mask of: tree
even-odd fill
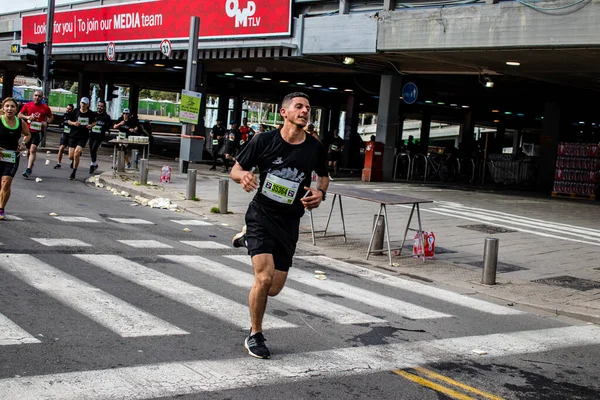
[[[73,93],[78,93],[78,82],[74,82],[72,86],[71,86],[69,90]]]

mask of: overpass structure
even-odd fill
[[[55,77],[79,81],[79,96],[86,95],[91,83],[129,85],[132,109],[140,88],[180,91],[184,84],[190,14],[201,18],[198,60],[201,72],[197,90],[220,98],[218,114],[226,119],[231,98],[236,119],[241,118],[241,103],[245,98],[276,103],[289,91],[306,91],[313,105],[323,108],[320,130],[326,141],[344,111],[345,166],[360,167],[358,117],[359,113],[377,114],[376,138],[384,144],[384,179],[392,179],[394,158],[403,137],[404,120],[421,120],[420,139],[425,149],[431,135],[431,122],[460,125],[458,141],[466,152],[477,152],[476,126],[487,127],[488,153],[501,153],[503,148],[514,146],[514,158],[523,144],[536,145],[537,186],[549,191],[553,181],[559,142],[600,141],[600,116],[596,113],[600,81],[600,0],[511,1],[445,0],[400,1],[308,0],[220,0],[127,2],[118,0],[72,2],[57,6],[52,53],[56,62]],[[25,71],[24,47],[27,42],[44,40],[46,9],[22,9],[13,4],[14,10],[0,16],[0,69],[4,74],[3,97],[11,94],[10,80]],[[173,52],[167,57],[160,52],[161,40],[169,38]],[[108,42],[116,44],[114,61],[107,56]],[[14,44],[20,45],[19,51],[10,53]]]

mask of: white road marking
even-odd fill
[[[333,321],[342,324],[369,323],[384,322],[384,320],[349,308],[302,292],[288,287],[283,290],[275,299],[275,300],[292,306],[296,308],[306,310],[316,315],[320,315]],[[177,256],[165,255],[160,257],[185,265],[195,270],[205,273],[223,280],[233,285],[244,288],[249,289],[252,285],[254,281],[254,274],[243,272],[220,263],[198,256]]]
[[[200,399],[203,393],[282,384],[292,381],[297,382],[307,381],[315,378],[327,380],[423,366],[433,363],[448,362],[456,360],[493,361],[494,358],[516,356],[581,346],[591,346],[600,344],[600,327],[593,325],[547,329],[404,343],[334,349],[294,354],[274,355],[269,362],[258,362],[249,356],[233,359],[203,360],[165,363],[87,371],[0,379],[0,391],[6,399],[33,400],[57,400],[80,399],[93,400],[124,399],[128,400],[173,397],[180,395],[197,395]],[[476,348],[487,350],[487,355],[477,355],[471,351]]]
[[[99,223],[99,221],[89,218],[85,217],[69,216],[57,216],[53,218],[64,222],[72,222],[91,223]]]
[[[41,342],[9,319],[7,317],[0,313],[0,346],[9,345],[14,345],[36,343],[41,343]]]
[[[6,216],[6,220],[11,221],[23,221],[23,218],[19,217],[15,215],[10,214]]]
[[[49,296],[70,307],[123,337],[157,336],[189,334],[187,332],[127,303],[120,299],[86,283],[29,255],[19,254],[4,254],[0,261],[0,268],[6,271]]]
[[[172,248],[172,246],[160,242],[155,240],[118,240],[118,242],[122,243],[131,247],[138,248]]]
[[[112,220],[119,223],[126,224],[135,224],[144,225],[142,224],[149,225],[154,225],[154,223],[146,220],[135,218],[109,218],[107,219]]]
[[[213,241],[181,241],[181,243],[195,247],[201,249],[231,249],[231,246],[227,246]]]
[[[52,247],[91,247],[91,245],[77,239],[71,239],[65,238],[61,239],[49,238],[33,238],[31,239],[45,246]]]
[[[458,218],[462,219],[481,223],[488,224],[500,227],[515,230],[521,232],[528,233],[544,237],[553,238],[568,241],[593,245],[600,246],[600,242],[592,242],[570,238],[565,237],[541,232],[538,230],[533,230],[525,229],[511,225],[488,221],[481,219],[464,216],[456,213],[455,212],[437,211],[433,209],[421,208],[421,211],[433,213],[446,216]],[[405,208],[410,209],[412,206],[397,205],[397,207]]]
[[[394,287],[447,302],[478,311],[496,315],[512,315],[525,314],[524,312],[511,308],[498,305],[442,289],[378,272],[365,269],[343,261],[337,260],[322,256],[299,256],[295,258],[307,261],[328,268]]]
[[[318,289],[380,309],[386,310],[391,313],[413,319],[428,319],[453,317],[451,315],[435,311],[393,298],[381,295],[374,292],[343,283],[332,280],[333,279],[321,280],[315,279],[314,274],[293,268],[289,272],[287,279],[318,288]],[[251,260],[248,256],[238,255],[230,255],[225,257],[245,264],[252,265]]]
[[[210,223],[205,221],[199,220],[172,220],[170,221],[181,225],[194,226],[211,226],[214,225]]]
[[[79,259],[101,268],[136,284],[142,286],[211,316],[247,330],[250,325],[248,306],[190,284],[119,256],[111,255],[93,255],[79,254],[74,256]],[[265,319],[265,326],[272,328],[292,328],[297,326],[281,319],[267,315]]]

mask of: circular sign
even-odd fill
[[[418,91],[417,87],[413,82],[409,82],[404,85],[404,86],[402,90],[402,96],[405,103],[410,104],[414,104],[417,99],[418,95]]]
[[[109,42],[106,49],[106,55],[108,60],[110,61],[114,61],[116,56],[116,47],[114,42]]]
[[[168,58],[169,57],[171,56],[172,51],[172,47],[171,42],[167,39],[165,39],[161,41],[160,46],[161,53]]]

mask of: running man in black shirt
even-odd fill
[[[68,146],[71,131],[71,127],[68,123],[71,117],[71,115],[74,111],[74,105],[70,104],[66,106],[66,111],[63,116],[63,131],[61,135],[59,146],[57,163],[54,167],[54,169],[60,169],[64,151]]]
[[[212,166],[209,170],[216,170],[217,159],[220,151],[223,145],[224,137],[226,133],[226,129],[222,125],[222,121],[217,119],[216,125],[214,125],[210,133],[211,140],[212,146],[212,151],[211,153],[213,158],[213,162]]]
[[[310,210],[319,206],[324,199],[329,182],[327,171],[327,155],[322,143],[304,131],[310,115],[310,107],[308,95],[297,92],[288,95],[283,99],[280,112],[285,122],[281,129],[260,134],[250,141],[238,158],[231,172],[231,178],[248,192],[258,190],[246,213],[246,229],[234,238],[234,247],[246,246],[252,258],[255,279],[249,295],[249,303],[252,329],[245,341],[245,346],[251,356],[259,358],[270,358],[262,331],[262,323],[268,296],[275,296],[283,289],[294,254],[299,234],[299,223],[305,209]],[[318,174],[316,189],[310,188],[312,170]],[[252,170],[257,166],[260,171],[259,182]]]
[[[71,114],[71,117],[68,123],[71,127],[71,134],[69,142],[69,159],[73,160],[73,168],[69,179],[74,180],[80,160],[81,154],[88,141],[91,129],[95,126],[95,113],[89,109],[90,99],[84,96],[80,102],[80,108],[75,112]]]
[[[106,112],[106,104],[104,100],[99,100],[97,104],[96,123],[92,128],[90,132],[90,150],[91,162],[89,172],[89,174],[93,174],[98,167],[97,160],[97,153],[107,133],[112,125],[112,120]]]

